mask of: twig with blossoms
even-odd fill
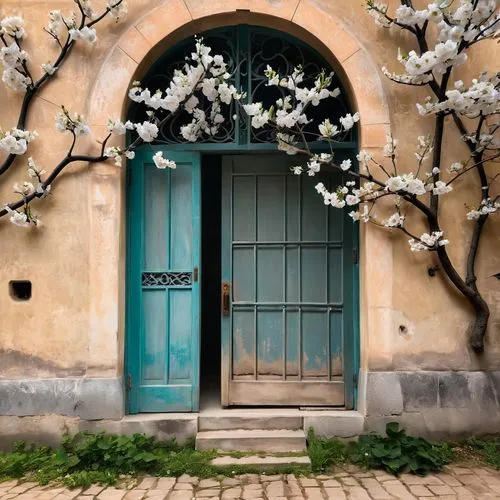
[[[192,122],[181,127],[181,134],[193,141],[205,135],[215,135],[225,119],[220,113],[222,104],[230,104],[233,99],[241,99],[244,95],[237,92],[234,86],[226,84],[229,77],[226,64],[221,55],[210,56],[211,49],[203,44],[202,39],[196,39],[196,49],[181,70],[176,70],[171,84],[164,92],[159,90],[153,94],[147,89],[142,89],[137,81],[130,90],[129,96],[133,101],[145,104],[149,119],[141,123],[122,122],[118,119],[108,119],[108,134],[101,144],[101,154],[97,156],[74,155],[73,151],[78,137],[90,135],[90,127],[82,115],[70,112],[63,106],[55,121],[57,131],[71,134],[71,143],[65,158],[58,164],[44,182],[41,177],[44,172],[37,169],[31,157],[28,162],[28,175],[38,178],[38,187],[31,189],[31,182],[15,186],[14,192],[22,195],[22,200],[8,204],[0,213],[0,218],[8,214],[12,223],[25,227],[39,224],[40,218],[32,212],[30,204],[33,200],[44,197],[48,194],[55,179],[66,167],[74,162],[83,161],[90,163],[103,162],[112,158],[117,166],[122,166],[122,158],[132,159],[135,155],[134,149],[144,143],[150,143],[154,141],[162,127],[184,110],[194,116]],[[122,136],[128,131],[135,131],[137,136],[130,145],[123,149],[116,146],[107,146],[112,136]],[[163,157],[163,153],[157,153],[152,158],[158,168],[176,168],[175,162]],[[207,109],[203,109],[199,106],[202,94],[210,103]],[[17,140],[9,135],[8,141]],[[201,94],[199,99],[195,94]],[[25,151],[26,144],[22,144]]]
[[[112,15],[117,21],[126,14],[126,0],[108,0],[108,5],[100,15],[94,15],[91,5],[90,0],[75,0],[81,15],[79,23],[77,23],[75,14],[65,17],[60,11],[51,11],[49,15],[50,22],[48,27],[43,29],[59,44],[60,52],[54,63],[42,63],[42,76],[35,81],[28,66],[29,55],[22,49],[21,44],[26,34],[24,26],[24,20],[18,16],[6,17],[0,21],[0,38],[5,46],[0,51],[0,60],[4,67],[2,82],[16,92],[24,93],[24,96],[15,130],[18,134],[25,131],[29,111],[34,98],[44,84],[48,82],[57,72],[71,52],[76,40],[81,40],[88,43],[94,43],[97,37],[94,26],[108,15]],[[8,171],[17,157],[16,149],[0,147],[0,151],[3,149],[8,155],[0,164],[0,175]],[[65,42],[61,39],[64,35],[65,31]]]

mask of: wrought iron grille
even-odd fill
[[[270,87],[264,74],[265,66],[270,65],[282,74],[290,74],[295,66],[302,65],[306,73],[305,85],[313,86],[314,76],[324,68],[328,73],[331,69],[327,61],[313,49],[298,39],[277,30],[245,25],[239,25],[215,29],[202,33],[206,43],[212,48],[212,54],[222,54],[228,65],[228,71],[231,75],[230,83],[247,92],[249,101],[260,101],[269,106],[285,94],[285,90],[276,86]],[[229,106],[223,105],[222,112],[227,119],[217,135],[199,142],[232,145],[254,145],[274,142],[274,133],[271,128],[253,129],[245,113],[233,103]],[[153,90],[167,87],[174,72],[185,64],[185,57],[194,50],[194,39],[190,37],[176,45],[162,56],[151,68],[142,81],[142,85]],[[322,101],[322,105],[310,108],[308,115],[317,123],[327,117],[334,122],[351,110],[344,93],[340,98]],[[190,122],[192,117],[184,112],[168,122],[160,131],[156,144],[185,144],[189,143],[180,134],[181,125]],[[144,107],[133,103],[129,110],[129,120],[142,121],[147,118]],[[339,80],[335,75],[333,85],[343,90]],[[353,135],[348,135],[343,141],[349,142],[353,140]],[[306,128],[306,134],[314,131]]]
[[[148,288],[149,287],[158,287],[181,286],[190,286],[192,283],[192,272],[142,272],[142,287]]]

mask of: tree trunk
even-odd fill
[[[470,298],[469,300],[473,307],[475,312],[475,317],[474,321],[470,326],[468,331],[469,335],[469,343],[474,352],[481,354],[484,350],[484,338],[486,334],[490,312],[488,305],[478,292],[475,296]]]

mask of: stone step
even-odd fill
[[[297,466],[297,468],[306,469],[311,469],[311,462],[309,456],[262,456],[252,455],[239,458],[235,458],[230,456],[221,456],[216,458],[211,461],[211,465],[222,467],[230,467],[237,466],[255,468],[263,470],[271,468],[274,469],[279,469],[280,467],[287,468],[291,466]]]
[[[235,430],[202,431],[197,433],[196,440],[196,448],[200,450],[214,449],[224,451],[255,451],[272,453],[273,452],[294,452],[306,450],[306,437],[303,430],[264,430],[260,429],[248,430]]]
[[[243,411],[235,413],[231,409],[224,414],[208,415],[200,414],[198,422],[198,427],[199,431],[233,430],[241,429],[252,430],[299,430],[303,429],[303,417],[299,415],[283,415],[283,413],[269,414],[259,414],[255,412],[245,412]]]

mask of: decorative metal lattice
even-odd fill
[[[327,61],[312,48],[295,38],[276,30],[245,25],[226,27],[208,31],[202,34],[206,44],[212,48],[212,54],[220,54],[224,56],[230,76],[229,82],[247,93],[249,102],[262,102],[268,107],[278,99],[286,95],[286,91],[278,86],[268,86],[264,71],[269,64],[283,75],[290,74],[296,66],[302,65],[307,76],[303,84],[310,87],[314,85],[314,76],[323,69],[330,73],[331,68]],[[234,144],[241,145],[270,143],[275,142],[274,131],[270,126],[256,130],[251,127],[249,118],[233,102],[228,106],[223,104],[222,111],[223,115],[228,118],[216,135],[197,142],[199,143]],[[190,37],[176,45],[156,62],[142,81],[143,86],[153,89],[166,88],[169,84],[175,69],[181,68],[185,63],[185,57],[192,53],[194,40]],[[311,108],[307,114],[317,123],[328,117],[333,122],[351,110],[344,96],[338,99],[330,99],[323,101],[321,106]],[[192,116],[186,112],[182,112],[163,126],[155,143],[160,144],[191,144],[180,135],[180,126],[191,122]],[[132,104],[129,111],[129,118],[136,122],[147,119],[144,107]],[[339,80],[334,77],[333,88],[337,87],[342,88]],[[348,134],[343,141],[353,141],[352,135]],[[305,133],[318,131],[314,130],[308,131],[306,126]],[[210,102],[202,103],[208,108]],[[204,96],[197,96],[202,100]]]
[[[156,287],[179,286],[190,286],[192,283],[192,272],[142,272],[142,287]]]

